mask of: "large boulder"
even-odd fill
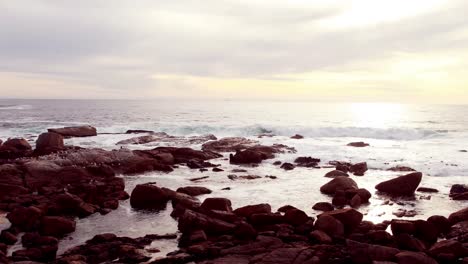
[[[42,210],[33,206],[28,207],[19,207],[14,210],[7,215],[7,219],[10,221],[13,226],[18,228],[23,231],[30,231],[35,230],[39,227],[41,218],[44,214]]]
[[[73,220],[64,217],[56,216],[46,216],[42,218],[41,222],[40,233],[43,235],[48,236],[61,237],[67,234],[75,231],[76,226],[76,222]]]
[[[350,208],[345,208],[347,209],[342,209],[326,212],[323,214],[331,216],[335,218],[341,222],[344,226],[347,233],[350,233],[359,226],[363,218],[363,214],[354,209]]]
[[[205,194],[210,194],[212,191],[209,189],[205,187],[197,186],[188,186],[184,187],[181,187],[176,190],[176,192],[178,192],[190,195],[191,196],[197,196]]]
[[[212,210],[223,211],[228,212],[232,212],[232,207],[231,202],[229,199],[223,198],[218,198],[214,197],[216,198],[206,198],[201,205],[200,209],[206,212],[208,212]]]
[[[188,233],[188,234],[197,230],[203,230],[205,233],[215,235],[225,234],[229,233],[233,231],[236,225],[217,219],[213,218],[201,213],[195,212],[191,210],[185,210],[184,214],[179,218],[178,226],[179,230],[183,233]]]
[[[320,215],[315,223],[315,229],[320,230],[332,237],[343,237],[344,235],[344,226],[340,221],[333,217],[329,215],[323,214],[325,215]]]
[[[320,192],[327,194],[334,194],[338,191],[340,190],[345,191],[351,189],[358,189],[357,183],[352,179],[348,177],[342,176],[338,176],[327,183],[320,188]]]
[[[324,177],[333,178],[341,176],[347,177],[350,176],[346,173],[342,171],[336,170],[332,170],[334,171],[331,171],[327,173],[326,173]]]
[[[130,198],[130,204],[132,208],[141,209],[163,209],[171,198],[171,194],[168,189],[162,188],[150,183],[140,184],[135,187],[132,192]]]
[[[398,262],[398,264],[437,264],[438,262],[432,258],[423,253],[417,252],[410,252],[407,251],[396,254],[396,258]]]
[[[374,187],[379,191],[390,195],[399,196],[413,195],[415,191],[420,183],[422,178],[422,173],[418,172],[415,172],[386,181],[379,183]]]
[[[377,245],[373,245],[364,243],[357,242],[352,240],[347,240],[347,247],[351,256],[352,263],[361,264],[369,264],[374,263],[378,261],[392,261],[396,260],[396,255],[401,252],[395,248]]]
[[[32,152],[32,148],[31,146],[26,139],[22,138],[11,138],[6,141],[1,145],[0,146],[0,159],[15,159],[21,157],[30,155]]]
[[[63,136],[59,134],[55,133],[47,132],[39,135],[38,139],[36,141],[36,147],[35,152],[38,154],[46,154],[57,151],[62,150],[64,147],[64,143]]]
[[[226,137],[228,138],[223,138],[218,140],[212,141],[205,143],[202,145],[202,149],[207,151],[224,152],[234,152],[240,150],[241,150],[254,146],[258,144],[258,141],[256,141],[240,137]]]
[[[269,157],[263,154],[263,153],[247,149],[248,150],[241,151],[237,151],[234,155],[230,153],[230,157],[229,159],[231,164],[242,164],[257,163],[261,163],[263,160],[268,158]]]
[[[250,205],[238,208],[235,210],[234,211],[234,212],[236,215],[248,218],[252,215],[254,214],[265,213],[271,213],[271,206],[268,204],[258,204],[254,205]]]
[[[359,162],[361,163],[357,163],[350,166],[349,169],[354,175],[359,176],[363,176],[366,171],[368,170],[367,163],[365,162]]]
[[[448,219],[450,223],[455,224],[459,222],[466,221],[468,221],[468,207],[465,208],[460,210],[451,214],[450,214]]]
[[[76,126],[70,127],[56,128],[52,128],[48,129],[48,132],[51,132],[60,134],[64,137],[66,138],[77,137],[81,137],[96,136],[97,132],[96,128],[89,125],[84,125],[86,126]]]

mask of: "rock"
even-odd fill
[[[251,224],[255,226],[263,226],[270,225],[281,224],[285,222],[285,220],[284,216],[278,213],[259,213],[255,214],[252,214],[249,219]]]
[[[383,246],[366,244],[357,242],[352,240],[347,240],[347,247],[350,253],[353,263],[360,264],[370,264],[374,261],[392,261],[396,259],[396,255],[401,252],[399,250],[394,248]]]
[[[333,178],[342,176],[347,177],[348,177],[350,176],[346,173],[342,171],[336,170],[332,170],[334,171],[331,171],[327,173],[326,173],[324,177]]]
[[[21,231],[30,231],[35,230],[39,227],[41,218],[44,214],[42,210],[33,206],[28,207],[18,207],[8,214],[7,218],[11,223],[14,227],[18,227]]]
[[[284,169],[285,170],[292,170],[296,167],[292,164],[290,163],[283,163],[280,168]]]
[[[237,224],[235,228],[234,229],[234,236],[242,240],[254,240],[257,236],[257,231],[249,224],[245,222],[240,222],[242,223]]]
[[[197,196],[205,194],[210,194],[212,191],[209,189],[205,187],[197,186],[188,186],[186,187],[181,187],[176,190],[176,192],[184,193],[193,196]]]
[[[362,214],[356,210],[351,208],[345,208],[347,209],[342,209],[326,212],[322,214],[325,214],[331,216],[335,218],[340,221],[344,225],[346,233],[350,233],[359,226],[363,218]]]
[[[75,221],[70,219],[58,216],[46,216],[42,218],[41,223],[40,232],[42,235],[49,236],[60,237],[64,236],[64,235],[75,231],[76,225]]]
[[[244,175],[240,176],[234,175],[227,175],[228,179],[233,180],[240,180],[238,179],[247,180],[253,180],[262,178],[261,176],[255,175]]]
[[[320,211],[324,211],[325,212],[334,210],[334,208],[332,204],[327,202],[317,202],[312,208],[312,209]]]
[[[242,207],[238,208],[235,210],[234,211],[235,214],[239,216],[248,218],[252,215],[255,214],[268,213],[266,214],[271,213],[271,206],[268,204],[258,204],[254,205],[249,205]]]
[[[420,192],[432,193],[436,193],[440,191],[436,190],[438,189],[425,187],[420,187],[416,190]]]
[[[40,134],[36,141],[36,146],[35,153],[43,155],[43,154],[47,154],[58,151],[64,149],[64,143],[63,136],[59,134],[55,133],[48,132]]]
[[[332,238],[326,233],[320,230],[315,230],[309,234],[309,236],[312,240],[321,244],[331,244],[332,242]]]
[[[315,229],[320,230],[332,237],[343,237],[344,235],[344,226],[339,220],[329,215],[323,214],[318,217],[318,218],[315,223]]]
[[[78,126],[70,127],[58,128],[54,128],[48,129],[48,132],[51,132],[59,134],[66,138],[75,137],[81,137],[96,136],[97,134],[96,128],[88,125],[84,126]]]
[[[437,229],[438,233],[443,233],[443,234],[447,233],[450,229],[451,224],[450,223],[450,222],[446,217],[437,215],[436,215],[429,217],[427,220],[428,222],[433,224]]]
[[[416,229],[415,230],[415,226],[413,222],[405,220],[392,220],[391,223],[391,228],[393,235],[401,234],[403,233],[410,234],[414,234]]]
[[[460,210],[449,215],[448,219],[449,221],[452,225],[457,223],[460,222],[464,221],[468,221],[468,207],[465,208]]]
[[[403,172],[408,172],[415,171],[415,170],[409,167],[405,166],[395,166],[393,167],[392,167],[386,170],[390,171]]]
[[[185,210],[184,214],[179,218],[178,226],[179,230],[183,233],[190,233],[196,230],[202,230],[208,234],[216,235],[220,235],[229,233],[233,231],[236,225],[228,223],[224,221],[209,217],[209,216],[189,210]]]
[[[351,165],[349,169],[354,175],[359,176],[363,176],[368,169],[367,164],[366,162],[360,162],[362,163],[358,163]]]
[[[161,209],[165,208],[166,204],[170,199],[170,195],[167,190],[152,184],[148,183],[146,184],[138,184],[134,189],[131,194],[130,199],[130,204],[132,208],[141,209]]]
[[[375,187],[378,191],[386,193],[390,195],[401,196],[409,195],[413,195],[418,186],[421,181],[422,177],[422,173],[418,172],[415,172],[386,181],[379,183]]]
[[[25,138],[12,138],[7,140],[1,145],[0,146],[0,159],[15,159],[21,157],[30,155],[32,151],[32,149],[30,145]]]
[[[367,143],[363,142],[350,142],[352,143],[348,143],[347,146],[358,147],[366,147],[371,146]]]
[[[423,242],[416,238],[406,233],[405,233],[394,235],[394,237],[395,241],[399,249],[406,250],[421,252],[422,252],[426,251],[426,247]]]
[[[291,135],[291,139],[303,139],[304,137],[302,135],[296,134],[292,136]]]
[[[322,160],[315,158],[308,156],[310,157],[297,157],[294,162],[299,166],[304,167],[317,167],[319,162]]]
[[[350,178],[348,177],[340,176],[333,179],[329,182],[322,186],[320,189],[321,192],[327,194],[335,194],[337,190],[341,190],[345,191],[351,189],[358,189],[356,182]]]
[[[451,186],[450,193],[451,196],[457,194],[461,194],[467,192],[468,192],[468,185],[460,184],[455,184]]]
[[[246,150],[242,151],[237,151],[234,155],[230,153],[230,159],[229,159],[231,164],[242,164],[257,163],[261,163],[265,158],[266,160],[266,156],[259,152],[257,152],[249,150]]]
[[[0,234],[0,241],[8,245],[14,245],[18,240],[18,239],[15,234],[6,230],[2,230]]]
[[[398,262],[398,264],[437,264],[438,262],[433,259],[425,254],[424,253],[412,252],[404,251],[406,252],[402,252],[395,255]]]
[[[437,240],[440,233],[440,232],[437,226],[433,223],[429,221],[420,220],[416,220],[415,222],[414,220],[415,229],[414,236],[430,245],[434,244]]]
[[[468,254],[468,250],[459,242],[455,240],[443,240],[438,242],[431,247],[428,252],[431,256],[433,256],[437,258],[442,254],[450,254],[456,257],[457,258],[466,256]]]
[[[284,219],[285,221],[293,226],[299,226],[304,224],[310,220],[310,218],[306,213],[301,210],[297,209],[292,209],[285,212]]]
[[[154,133],[154,131],[149,130],[145,130],[138,129],[134,130],[128,130],[124,133],[127,134],[132,134],[147,133]]]
[[[215,168],[212,169],[213,172],[220,172],[225,171],[223,169],[215,167]]]
[[[332,200],[332,204],[337,207],[341,208],[347,204],[348,203],[348,199],[347,199],[344,191],[342,190],[338,190],[335,194]]]
[[[256,141],[240,137],[227,137],[218,140],[207,142],[202,145],[202,150],[205,150],[219,152],[235,152],[237,151],[246,149],[250,147],[256,146],[258,143],[258,141]]]
[[[456,194],[452,195],[452,199],[455,200],[468,200],[468,192],[467,192],[460,194]]]
[[[352,199],[350,201],[350,206],[353,208],[359,208],[361,206],[362,202],[361,197],[357,194],[355,195],[354,195]]]
[[[200,209],[204,211],[217,210],[219,211],[232,212],[231,202],[229,199],[223,198],[206,198],[201,205]]]

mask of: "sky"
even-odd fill
[[[255,99],[370,102],[468,103],[468,1],[462,0],[443,1],[439,0],[341,0],[198,0],[139,0],[61,0],[0,0],[0,98],[141,99],[172,98],[215,99]]]

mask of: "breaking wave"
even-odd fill
[[[23,110],[30,109],[33,107],[30,105],[0,105],[0,110]]]

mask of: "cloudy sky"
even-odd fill
[[[64,0],[60,1],[24,0],[0,0],[0,98],[73,98],[146,99],[166,97],[341,101],[378,101],[446,103],[468,103],[468,0],[395,0],[389,1],[367,0],[325,0],[321,1],[307,0],[167,0],[127,0]]]

